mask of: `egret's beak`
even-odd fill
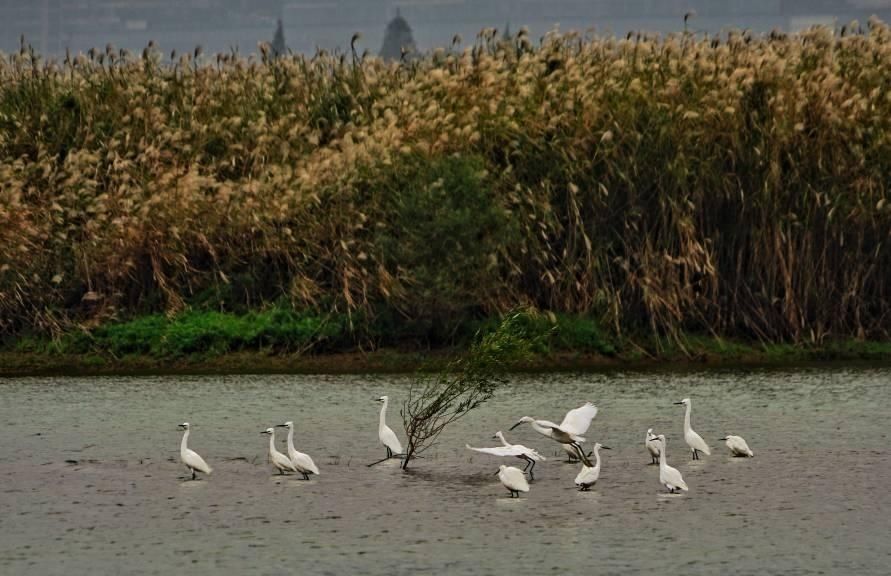
[[[378,399],[374,399],[374,401],[378,402],[382,402],[384,401],[380,398],[376,398]]]
[[[611,450],[611,448],[607,446],[603,446],[602,444],[601,448],[607,450]]]
[[[269,434],[269,432],[265,431],[263,431],[259,434],[264,435]]]
[[[512,426],[509,430],[509,431],[514,429],[522,424],[523,424],[522,420],[521,422],[518,422]]]
[[[723,438],[717,439],[720,441],[725,441],[728,439],[725,437]]]
[[[493,475],[497,475],[496,476],[500,473],[500,469],[493,474]]]
[[[285,424],[280,424],[278,425],[274,426],[276,427],[287,427],[287,425]]]
[[[676,402],[673,404],[678,405],[684,405],[684,402]]]
[[[177,427],[178,430],[184,430],[187,428],[183,427],[185,426],[179,425]]]

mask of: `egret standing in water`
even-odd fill
[[[586,466],[593,466],[580,445],[586,439],[552,422],[543,420],[536,420],[528,416],[524,416],[515,424],[509,429],[512,430],[524,423],[530,423],[535,431],[556,441],[562,444],[568,445],[576,454],[577,458],[581,460]]]
[[[519,497],[519,492],[529,492],[529,485],[523,472],[519,469],[515,467],[511,467],[504,465],[500,465],[499,470],[496,474],[501,482],[509,491],[512,497]]]
[[[185,431],[181,441],[180,457],[183,464],[187,466],[192,475],[192,480],[196,480],[196,470],[208,475],[212,473],[212,468],[206,463],[202,457],[192,450],[188,448],[187,444],[190,433],[190,424],[186,422],[178,425],[178,429]]]
[[[690,398],[686,398],[681,401],[674,404],[679,405],[685,405],[684,436],[687,445],[691,448],[694,460],[700,459],[699,452],[705,453],[706,455],[710,455],[710,449],[703,439],[691,427],[691,410],[692,404]]]
[[[595,443],[593,449],[593,453],[596,462],[594,467],[588,467],[583,464],[580,472],[575,479],[575,484],[580,487],[580,491],[587,491],[598,481],[601,467],[601,461],[599,453],[600,449],[610,450],[610,448],[599,443]]]
[[[288,428],[287,443],[288,456],[291,462],[298,472],[302,474],[304,480],[309,480],[309,473],[319,475],[319,469],[314,463],[310,456],[296,450],[293,440],[294,430],[294,425],[292,420],[276,426]]]
[[[688,491],[688,488],[682,477],[681,473],[676,469],[668,465],[667,460],[667,444],[665,436],[660,434],[657,438],[660,440],[660,476],[659,474],[660,483],[671,493],[675,493],[681,490]]]
[[[645,446],[651,457],[651,464],[658,464],[658,461],[661,450],[659,441],[657,436],[652,433],[652,428],[647,430],[645,441]]]
[[[528,472],[530,479],[534,480],[534,476],[532,471],[536,462],[546,460],[546,458],[533,449],[528,448],[522,445],[514,445],[507,442],[500,430],[493,436],[501,440],[503,446],[492,448],[476,448],[466,444],[467,449],[500,457],[516,457],[526,461],[526,465],[522,472]]]
[[[269,435],[269,462],[283,475],[287,469],[287,471],[296,472],[298,471],[289,458],[277,450],[275,446],[275,432],[274,428],[267,428],[266,430],[260,433]]]
[[[384,395],[376,400],[383,403],[379,418],[379,437],[380,441],[385,447],[387,451],[387,457],[368,465],[369,467],[394,457],[398,457],[402,456],[403,448],[398,438],[392,429],[386,423],[386,412],[388,405],[388,396]]]
[[[729,435],[719,440],[725,441],[726,445],[731,451],[732,455],[736,457],[753,457],[754,455],[752,451],[748,446],[746,442],[742,437],[733,435]]]

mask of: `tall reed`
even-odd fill
[[[44,62],[28,49],[0,59],[0,332],[9,336],[27,331],[56,334],[150,311],[177,314],[199,299],[221,309],[254,309],[273,302],[354,315],[358,323],[382,319],[448,340],[458,322],[522,307],[596,316],[614,334],[647,332],[679,343],[688,331],[775,341],[818,342],[834,337],[887,338],[891,329],[891,201],[891,29],[873,20],[864,34],[837,34],[821,27],[793,36],[732,34],[719,39],[685,35],[614,38],[552,33],[535,43],[522,32],[508,42],[487,29],[472,44],[401,63],[336,53],[273,58],[264,49],[258,57],[183,55],[170,62],[150,46],[140,57],[109,48],[57,62]]]

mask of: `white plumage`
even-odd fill
[[[388,396],[384,395],[377,400],[383,403],[380,414],[379,421],[379,438],[381,442],[387,449],[387,457],[389,458],[395,455],[401,455],[403,450],[401,443],[393,431],[386,423],[386,412],[388,405]]]
[[[742,437],[734,435],[728,435],[720,440],[725,441],[726,445],[731,451],[732,455],[738,457],[753,457],[754,455],[752,451],[748,446],[746,442]]]
[[[287,443],[288,456],[294,466],[303,476],[304,480],[309,480],[309,473],[319,475],[319,470],[309,455],[296,450],[293,439],[294,433],[294,425],[292,421],[289,421],[277,426],[288,428]]]
[[[546,460],[546,458],[533,449],[517,444],[510,444],[505,438],[502,432],[498,431],[494,437],[500,439],[503,445],[501,447],[485,448],[475,448],[466,443],[466,448],[478,452],[500,457],[516,457],[525,460],[527,463],[522,472],[529,472],[531,480],[534,478],[532,471],[536,462]]]
[[[518,468],[501,465],[497,474],[501,482],[509,491],[512,497],[519,497],[519,492],[529,492],[529,485],[523,472]]]
[[[590,487],[594,485],[599,478],[601,467],[601,461],[599,453],[600,448],[607,449],[611,448],[604,446],[599,443],[594,443],[593,452],[596,461],[593,467],[582,465],[582,469],[575,479],[575,484],[580,487],[580,491],[588,491]]]
[[[568,445],[571,449],[575,451],[577,457],[587,466],[592,466],[591,462],[584,453],[579,443],[585,442],[585,438],[550,421],[542,420],[536,420],[528,416],[524,416],[515,424],[509,429],[512,430],[524,423],[530,423],[535,431],[560,443]]]
[[[192,475],[192,480],[196,479],[196,470],[208,475],[212,473],[212,468],[206,463],[202,457],[192,450],[188,448],[188,438],[190,434],[190,424],[187,422],[179,425],[178,428],[185,431],[181,441],[180,457],[183,464],[187,466]]]
[[[674,403],[678,405],[685,405],[684,434],[685,441],[690,448],[692,452],[694,460],[699,460],[699,451],[710,456],[710,449],[701,436],[691,429],[691,416],[692,402],[688,397],[681,401]]]
[[[658,464],[658,461],[661,450],[659,441],[657,436],[652,433],[652,428],[647,430],[645,441],[645,446],[651,457],[651,464]]]
[[[660,482],[670,493],[674,493],[680,490],[688,491],[687,485],[684,481],[680,472],[676,469],[668,465],[667,460],[667,443],[664,435],[658,435],[661,444],[660,459]]]
[[[286,471],[297,472],[297,469],[288,457],[277,450],[275,446],[275,432],[274,428],[267,428],[266,430],[260,433],[269,435],[269,461],[278,470],[280,474],[284,474]]]
[[[581,436],[585,434],[588,430],[592,421],[596,416],[598,412],[598,408],[591,402],[587,402],[578,408],[568,411],[560,425],[562,429]],[[568,454],[570,460],[577,459],[576,451],[572,446],[564,444],[561,446]]]

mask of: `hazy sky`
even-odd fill
[[[502,29],[509,24],[513,31],[525,25],[535,37],[559,24],[562,31],[591,29],[623,35],[629,30],[664,31],[682,30],[684,12],[696,11],[689,24],[694,30],[716,32],[732,26],[766,32],[774,28],[797,29],[816,23],[845,23],[855,17],[864,22],[871,13],[891,20],[891,0],[390,0],[0,0],[0,51],[18,50],[20,35],[44,53],[60,54],[67,48],[75,52],[110,43],[119,48],[141,50],[151,39],[164,50],[185,51],[201,44],[206,54],[237,48],[243,53],[255,52],[258,41],[271,41],[278,18],[283,20],[287,44],[294,51],[311,52],[317,47],[330,49],[347,46],[353,32],[363,33],[362,47],[376,53],[380,48],[385,25],[399,11],[412,27],[416,43],[421,50],[449,44],[454,34],[461,34],[468,44],[481,28],[492,26]]]

